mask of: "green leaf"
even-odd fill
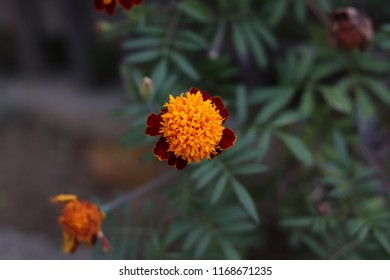
[[[294,111],[287,111],[278,116],[275,121],[274,121],[270,124],[274,127],[281,127],[295,123],[301,120],[303,115],[298,112]]]
[[[257,212],[255,204],[252,198],[248,192],[242,184],[235,179],[234,178],[231,180],[233,187],[233,188],[240,202],[244,208],[248,213],[257,223],[259,222],[259,218]]]
[[[352,102],[346,93],[340,90],[339,88],[335,87],[325,86],[323,86],[319,88],[321,91],[322,95],[328,104],[333,108],[338,111],[346,114],[350,114],[352,111]]]
[[[226,258],[230,260],[240,260],[241,258],[241,257],[230,241],[226,239],[221,236],[218,236],[218,240],[224,253]]]
[[[341,134],[338,130],[334,130],[333,134],[333,138],[334,144],[336,148],[337,152],[341,159],[342,159],[343,163],[347,164],[349,161],[349,156],[347,151],[347,147],[345,142],[344,139]]]
[[[286,88],[281,89],[278,95],[274,96],[274,98],[267,102],[267,104],[261,109],[259,113],[256,117],[255,119],[255,123],[259,123],[259,124],[268,122],[270,118],[285,106],[287,105],[292,98],[294,93],[293,89],[289,87],[284,87]]]
[[[245,24],[245,23],[241,25],[242,27],[242,31],[244,32],[246,40],[245,41],[249,42],[251,49],[252,54],[254,55],[255,61],[259,68],[263,69],[267,64],[267,59],[265,51],[263,46],[257,37],[255,32],[252,28],[252,27],[249,23]]]
[[[324,62],[316,64],[317,68],[316,66],[311,73],[311,80],[316,81],[323,79],[331,75],[333,75],[339,72],[344,69],[344,64],[340,61],[335,59],[325,63]]]
[[[271,138],[271,134],[269,131],[265,131],[260,137],[258,144],[258,160],[261,160],[264,156],[266,153],[268,149]]]
[[[311,114],[313,110],[314,106],[314,94],[312,90],[310,89],[305,89],[305,91],[303,92],[299,110],[301,112],[305,115],[307,116]]]
[[[159,38],[141,37],[142,38],[137,38],[128,40],[123,43],[122,47],[125,49],[139,49],[139,48],[143,49],[148,48],[148,49],[153,48],[155,48],[162,44],[162,40]]]
[[[158,49],[148,49],[146,50],[140,51],[132,54],[126,57],[128,58],[125,59],[125,63],[132,64],[142,63],[147,62],[153,60],[157,58],[161,55],[161,51]]]
[[[219,200],[224,191],[225,190],[228,179],[228,178],[227,174],[222,174],[218,179],[218,180],[212,192],[211,199],[211,203],[214,204]]]
[[[178,31],[178,36],[179,36],[184,39],[192,42],[196,44],[200,47],[203,48],[207,48],[209,44],[208,40],[207,40],[203,37],[197,33],[194,32],[190,30],[187,29],[185,30]]]
[[[204,173],[203,176],[198,179],[197,185],[197,189],[201,189],[203,188],[214,179],[221,170],[218,167],[214,165],[211,169]]]
[[[236,102],[238,119],[240,123],[245,123],[245,121],[247,117],[247,98],[246,96],[247,94],[244,86],[241,85],[237,87],[236,92]]]
[[[386,234],[381,231],[377,230],[374,230],[373,233],[376,239],[383,248],[383,250],[384,248],[389,255],[390,253],[390,243]]]
[[[192,230],[190,232],[185,240],[184,239],[183,248],[184,250],[188,250],[198,242],[203,236],[205,229],[203,226],[199,225]]]
[[[356,101],[355,107],[356,105],[359,121],[363,122],[364,127],[368,121],[372,120],[375,115],[375,107],[371,99],[368,95],[363,89],[359,87],[359,88],[356,89]]]
[[[274,48],[276,48],[277,44],[277,42],[273,34],[270,30],[268,30],[270,29],[261,22],[257,21],[253,23],[252,27],[259,35],[269,47]]]
[[[238,221],[235,223],[230,223],[222,226],[221,229],[225,234],[235,234],[239,233],[242,234],[247,233],[254,230],[257,226],[257,225],[252,222],[244,221]]]
[[[170,51],[170,56],[172,60],[182,72],[186,74],[187,76],[196,81],[200,79],[200,75],[199,74],[192,64],[188,61],[189,60],[179,53],[174,51]]]
[[[195,250],[194,254],[195,258],[198,258],[204,254],[206,250],[210,243],[211,239],[212,236],[210,232],[206,232],[205,234],[199,242],[196,247]]]
[[[162,59],[159,63],[154,69],[151,75],[152,81],[153,81],[154,89],[160,89],[163,83],[166,79],[168,73],[167,72],[167,61],[164,59]]]
[[[377,96],[380,100],[387,104],[390,104],[390,91],[388,88],[381,80],[377,79],[370,78],[366,78],[364,79],[363,80],[364,84],[367,86],[370,91],[371,92]]]
[[[289,1],[283,0],[276,0],[272,1],[272,11],[273,12],[269,13],[269,23],[272,25],[276,25],[281,19],[285,14],[287,10],[287,8]]]
[[[195,180],[197,179],[209,170],[212,165],[213,164],[209,161],[207,161],[203,163],[203,164],[196,168],[194,172],[192,172],[191,177],[191,179]]]
[[[324,259],[328,257],[328,254],[324,248],[320,245],[318,241],[315,240],[311,237],[306,235],[302,235],[301,238],[303,243],[309,247],[313,252],[319,256]]]
[[[208,22],[213,20],[214,18],[213,14],[209,7],[201,2],[196,0],[186,0],[182,2],[181,2],[179,6],[179,9],[184,13],[190,17],[201,22]]]
[[[242,56],[246,54],[247,50],[247,46],[245,38],[243,35],[244,33],[242,29],[238,23],[233,23],[232,26],[232,37],[234,46],[239,56]]]
[[[235,174],[240,175],[257,174],[262,173],[268,170],[269,169],[265,166],[258,164],[254,164],[250,165],[247,165],[235,168],[231,171]]]
[[[295,10],[294,8],[296,18],[302,23],[305,21],[306,17],[306,5],[304,1],[294,1],[295,7],[294,6]]]
[[[310,152],[301,140],[295,136],[288,134],[280,132],[276,133],[276,134],[284,143],[297,159],[307,166],[311,166],[313,164],[313,160],[312,156]]]
[[[313,220],[311,217],[303,217],[299,218],[292,218],[286,219],[281,222],[281,226],[288,227],[298,228],[303,227],[307,227],[311,225]]]

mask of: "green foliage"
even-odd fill
[[[151,112],[158,113],[170,94],[177,95],[193,87],[201,89],[213,96],[220,95],[231,114],[226,126],[232,127],[238,137],[235,145],[214,159],[191,164],[160,192],[163,201],[154,198],[152,210],[146,202],[139,211],[145,218],[133,218],[136,211],[124,205],[122,214],[110,214],[106,229],[113,243],[113,252],[108,258],[187,259],[237,259],[249,257],[249,247],[258,249],[250,257],[265,257],[260,252],[270,244],[280,243],[287,248],[287,255],[276,255],[280,258],[358,259],[390,257],[390,224],[388,167],[373,143],[384,143],[381,147],[388,152],[387,145],[378,132],[388,133],[388,106],[390,102],[388,53],[389,25],[383,25],[370,50],[349,52],[332,50],[325,42],[323,28],[310,9],[308,2],[315,3],[320,11],[327,12],[340,3],[326,0],[310,1],[299,0],[237,1],[224,0],[212,1],[181,0],[165,5],[143,3],[144,8],[130,13],[124,28],[126,37],[122,45],[125,55],[121,72],[130,101],[127,107],[116,112],[112,116],[129,118],[130,128],[118,141],[127,146],[149,145],[151,152],[156,139],[144,135],[146,118]],[[144,76],[151,77],[154,87],[149,97],[141,96],[138,87]],[[274,239],[281,234],[288,239]]]

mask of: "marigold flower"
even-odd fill
[[[121,5],[123,9],[127,10],[131,10],[134,6],[141,4],[144,0],[94,0],[95,9],[100,12],[104,12],[104,11],[111,15],[115,14],[116,5],[119,4]]]
[[[211,97],[205,92],[191,87],[185,96],[182,94],[176,98],[171,95],[169,102],[165,103],[164,107],[159,115],[153,113],[147,117],[147,127],[145,133],[151,136],[160,136],[154,149],[154,153],[160,161],[167,160],[169,165],[181,170],[192,162],[198,162],[203,159],[211,159],[220,154],[224,150],[233,146],[236,140],[236,136],[232,130],[223,126],[225,122],[230,115],[219,96]]]
[[[349,51],[356,49],[363,50],[367,48],[370,44],[372,39],[373,33],[372,23],[370,19],[366,16],[361,13],[356,9],[352,7],[341,7],[343,8],[338,8],[329,14],[331,21],[328,28],[328,37],[331,45],[336,49],[343,49]]]
[[[108,241],[101,230],[101,222],[105,215],[102,211],[100,211],[97,205],[87,201],[82,201],[78,200],[77,196],[69,194],[60,194],[50,199],[53,203],[61,202],[65,204],[62,213],[59,217],[58,221],[63,230],[63,249],[65,253],[74,252],[80,243],[84,242],[89,246],[94,245],[97,237],[102,243],[104,251],[108,251],[110,246]]]

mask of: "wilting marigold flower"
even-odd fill
[[[102,242],[104,252],[109,250],[110,245],[101,230],[101,222],[105,215],[102,211],[99,210],[98,206],[90,202],[78,200],[77,196],[69,194],[60,194],[50,199],[53,203],[61,202],[65,204],[62,213],[59,217],[58,222],[62,227],[64,240],[63,249],[65,253],[75,252],[80,242],[84,242],[89,246],[93,246],[97,238]]]
[[[370,44],[372,39],[373,33],[372,23],[370,19],[366,16],[361,13],[356,9],[352,7],[344,7],[335,9],[335,10],[329,14],[331,20],[328,29],[328,37],[331,44],[334,48],[339,49],[343,49],[348,51],[352,51],[354,49],[365,50]]]
[[[144,1],[142,0],[94,0],[95,9],[101,12],[107,11],[106,12],[111,15],[115,14],[116,5],[119,4],[126,10],[130,10],[135,6],[140,4]]]
[[[224,150],[233,146],[236,140],[236,136],[232,130],[223,126],[225,122],[230,115],[219,96],[211,97],[205,92],[192,87],[185,96],[182,94],[176,98],[170,95],[170,99],[161,110],[160,115],[152,114],[147,117],[147,127],[145,133],[151,136],[160,136],[154,149],[154,154],[161,160],[168,160],[169,166],[175,166],[178,170],[182,170],[188,164],[192,162],[198,162],[203,159],[211,159],[220,154]]]

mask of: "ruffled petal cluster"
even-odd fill
[[[192,87],[185,95],[182,94],[177,97],[170,96],[170,99],[161,110],[160,115],[154,114],[149,115],[146,122],[147,126],[145,133],[151,136],[160,136],[154,149],[154,153],[160,161],[167,160],[169,165],[181,170],[192,162],[198,162],[203,159],[211,159],[235,144],[236,136],[232,130],[223,126],[225,122],[230,115],[219,96],[211,97],[205,92]]]
[[[74,252],[82,241],[89,246],[93,246],[97,238],[102,242],[104,251],[108,251],[109,247],[110,247],[108,241],[103,234],[101,230],[101,222],[105,215],[99,209],[97,205],[87,201],[82,201],[78,200],[77,196],[69,194],[61,194],[52,198],[51,201],[55,203],[59,202],[64,203],[64,207],[58,221],[63,230],[64,241],[63,248],[65,253]]]

